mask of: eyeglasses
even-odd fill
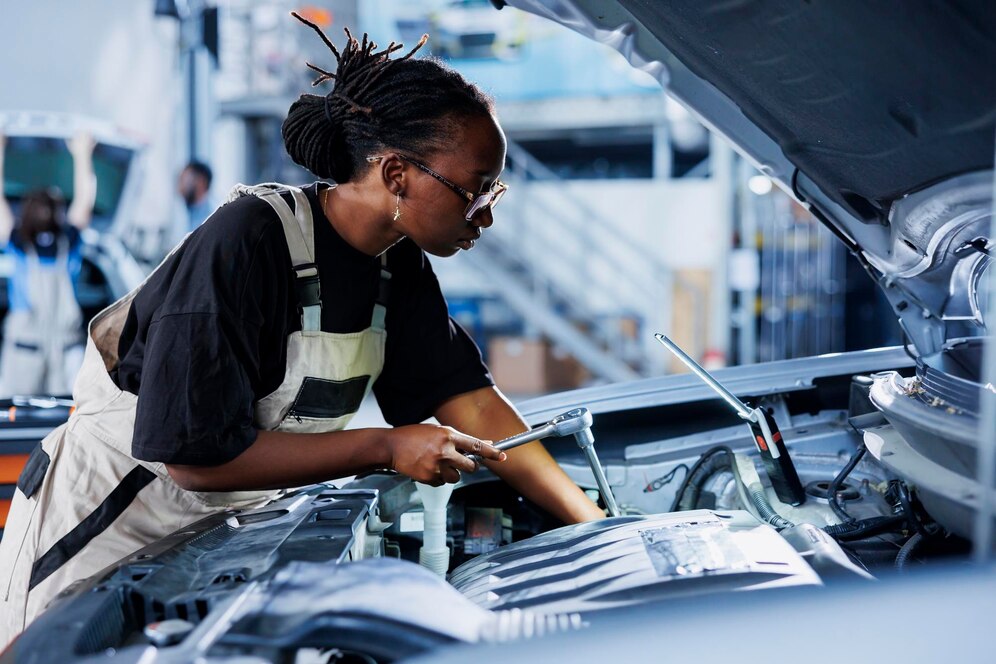
[[[463,215],[468,222],[477,214],[488,208],[493,208],[500,200],[508,189],[507,185],[497,179],[488,192],[475,194],[459,186],[420,162],[398,153],[399,158],[413,165],[442,183],[462,198],[468,202]],[[367,157],[368,163],[374,163],[382,159],[381,155]]]

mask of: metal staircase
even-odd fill
[[[508,144],[509,165],[505,176],[516,195],[507,197],[501,209],[501,223],[494,226],[480,245],[471,264],[527,324],[573,355],[598,379],[614,381],[638,378],[646,368],[643,342],[620,333],[620,322],[627,319],[641,326],[656,285],[676,277],[654,257],[653,247],[642,247],[623,235],[613,223],[570,194],[565,181],[515,143]]]

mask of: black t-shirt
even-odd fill
[[[254,443],[253,404],[277,389],[284,379],[287,335],[302,328],[290,259],[280,220],[268,203],[254,196],[245,196],[223,206],[190,236],[185,244],[152,276],[133,301],[119,343],[119,365],[111,374],[119,387],[139,396],[132,451],[137,459],[192,465],[216,465],[233,459]],[[449,397],[493,384],[477,347],[465,331],[451,318],[426,255],[407,238],[389,249],[387,262],[392,275],[387,303],[385,366],[373,389],[386,421],[396,426],[421,422]],[[317,199],[317,183],[305,188],[315,222],[315,256],[320,275],[322,299],[321,327],[324,332],[353,333],[369,327],[380,281],[380,259],[351,248],[326,220]]]

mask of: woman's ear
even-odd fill
[[[385,153],[380,160],[380,175],[383,182],[389,191],[396,196],[403,196],[406,183],[405,179],[406,171],[404,161],[395,153]]]

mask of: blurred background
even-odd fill
[[[413,45],[424,32],[432,37],[423,52],[442,58],[492,94],[509,141],[506,176],[511,191],[497,211],[495,225],[473,252],[433,262],[454,317],[476,338],[500,387],[515,397],[682,370],[652,336],[664,331],[708,368],[899,344],[897,320],[869,278],[828,231],[669,97],[660,80],[633,68],[615,51],[509,7],[497,12],[487,0],[334,0],[305,4],[260,0],[104,0],[98,4],[41,1],[6,5],[0,77],[0,128],[6,136],[3,190],[16,215],[27,191],[56,186],[68,202],[74,198],[74,164],[65,140],[84,131],[95,138],[92,160],[97,183],[92,222],[82,234],[81,262],[74,289],[85,320],[138,283],[189,229],[195,212],[180,175],[191,160],[210,167],[211,183],[195,205],[210,208],[221,202],[232,184],[270,181],[303,184],[315,179],[286,158],[278,129],[290,104],[314,80],[305,60],[331,70],[335,60],[316,36],[288,15],[294,9],[319,25],[340,45],[343,27],[370,34],[379,44],[397,40]],[[8,250],[0,263],[0,279],[6,281],[17,267]],[[8,288],[0,287],[0,314],[6,313]]]

